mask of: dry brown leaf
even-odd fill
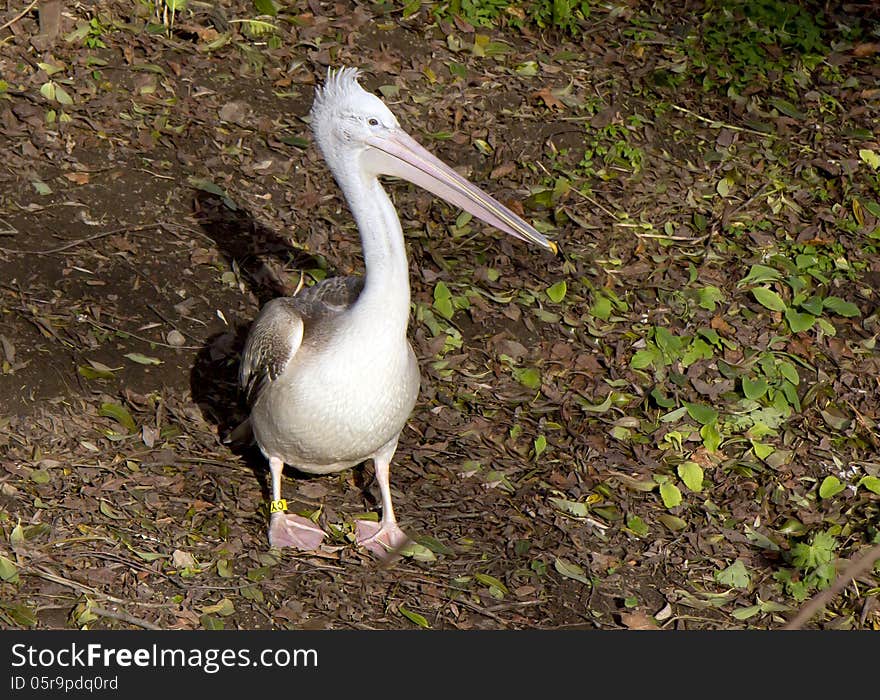
[[[548,108],[563,111],[565,107],[564,103],[555,96],[549,88],[546,87],[533,93],[532,92],[532,97],[543,101]]]
[[[508,161],[497,166],[490,172],[490,179],[498,179],[506,176],[515,171],[516,167],[514,163]]]
[[[635,630],[650,630],[655,631],[659,629],[655,621],[648,615],[642,612],[637,611],[632,613],[621,613],[621,621],[628,629]]]
[[[874,42],[867,42],[855,45],[851,53],[857,57],[864,57],[871,56],[879,52],[880,52],[880,43]]]
[[[85,172],[69,172],[71,173],[65,173],[65,178],[74,183],[79,185],[83,185],[89,183],[90,179],[89,173]]]

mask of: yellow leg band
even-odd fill
[[[281,513],[287,511],[287,501],[284,499],[277,500],[270,501],[270,513]]]

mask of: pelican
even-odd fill
[[[251,412],[246,422],[270,467],[272,490],[269,545],[314,551],[326,534],[311,520],[289,512],[280,487],[285,463],[309,474],[329,474],[372,460],[381,496],[381,521],[355,521],[355,542],[380,557],[405,545],[407,538],[395,519],[390,487],[390,465],[402,430],[416,402],[421,377],[416,357],[407,337],[410,301],[407,255],[400,220],[378,177],[385,174],[409,180],[512,236],[556,253],[556,245],[503,205],[438,159],[407,134],[384,103],[359,85],[360,70],[348,67],[328,72],[323,86],[317,88],[310,114],[314,138],[356,221],[363,249],[366,275],[329,278],[290,297],[275,299],[265,304],[250,328],[241,359],[239,381]]]

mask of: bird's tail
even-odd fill
[[[254,437],[249,417],[243,421],[226,436],[223,440],[223,444],[244,445],[253,444]]]

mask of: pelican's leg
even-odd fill
[[[357,520],[356,525],[356,533],[357,543],[377,555],[383,556],[400,549],[410,540],[399,527],[396,520],[392,503],[390,487],[390,461],[396,447],[396,440],[392,442],[389,449],[384,450],[374,458],[376,477],[380,489],[382,501],[382,517],[380,522]]]
[[[311,521],[298,515],[285,513],[286,504],[281,498],[281,478],[284,464],[282,460],[273,456],[269,461],[272,480],[272,491],[273,505],[269,533],[269,542],[271,547],[293,547],[301,550],[310,551],[316,549],[326,534]]]

